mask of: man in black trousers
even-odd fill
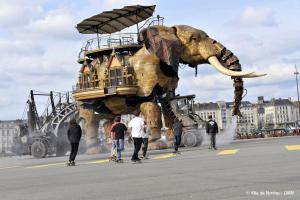
[[[216,145],[216,135],[218,132],[218,127],[217,123],[213,120],[211,115],[208,116],[209,120],[206,124],[206,132],[209,136],[210,134],[211,143],[209,149],[215,148],[213,149],[217,150]]]
[[[133,111],[134,117],[129,123],[128,126],[130,133],[131,131],[131,136],[133,140],[134,144],[134,151],[131,160],[134,162],[140,162],[141,160],[138,156],[139,151],[142,145],[143,138],[142,140],[142,138],[145,131],[145,123],[144,119],[139,116],[140,115],[140,111],[138,110]]]
[[[82,135],[82,131],[80,126],[77,124],[75,119],[72,119],[70,122],[70,124],[67,135],[68,137],[68,139],[71,145],[71,152],[69,157],[69,161],[68,165],[70,166],[74,166],[75,164],[75,160],[78,150],[80,140]]]
[[[178,149],[181,143],[182,131],[182,124],[180,119],[180,121],[176,118],[172,127],[173,132],[174,136],[174,145],[175,149],[173,153],[178,153]]]

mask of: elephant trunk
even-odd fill
[[[244,91],[243,82],[242,78],[233,78],[234,82],[234,84],[233,84],[235,89],[234,92],[234,101],[232,115],[234,116],[238,115],[236,116],[242,116],[240,110],[240,106],[243,95],[243,89]]]
[[[236,116],[241,116],[240,107],[243,95],[244,90],[242,77],[252,77],[259,74],[252,72],[242,72],[241,66],[238,59],[231,51],[224,47],[221,43],[215,41],[213,42],[219,50],[220,51],[220,55],[218,59],[217,59],[222,66],[224,66],[222,67],[232,73],[229,75],[231,76],[234,82],[233,86],[235,87],[234,94],[233,109],[232,114],[233,116],[238,115]],[[210,62],[211,58],[209,58]]]

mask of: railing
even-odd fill
[[[116,46],[129,45],[138,44],[137,38],[138,34],[139,31],[144,28],[147,27],[155,25],[163,25],[164,21],[164,18],[157,15],[157,17],[152,17],[146,20],[144,24],[138,28],[138,32],[136,33],[120,33],[105,35],[101,35],[100,37],[89,39],[84,47],[82,47],[80,52],[79,55],[79,60],[85,58],[85,53],[88,51],[104,48],[111,48]]]
[[[127,87],[136,86],[136,82],[132,74],[129,74],[125,76],[124,75],[121,81],[116,81],[112,82],[111,80],[113,79],[96,80],[90,81],[86,81],[72,86],[73,93],[74,92],[78,92],[86,90],[101,89],[103,89],[111,87]],[[116,80],[118,79],[114,79],[112,80]],[[103,84],[100,84],[101,83]]]
[[[156,17],[152,17],[147,19],[143,25],[139,27],[139,31],[143,29],[145,27],[147,27],[157,25],[163,25],[164,23],[164,18],[158,15]]]
[[[87,40],[87,42],[85,46],[81,48],[81,50],[79,54],[79,59],[85,58],[84,57],[86,52],[89,51],[104,48],[110,48],[118,46],[129,45],[138,44],[137,39],[137,33],[116,33],[118,34],[102,35],[98,38],[94,38]]]
[[[98,38],[93,38],[88,40],[86,45],[85,48],[87,51],[101,48],[109,48],[122,45],[126,45],[137,44],[137,34],[135,33],[116,33],[118,34],[102,35],[100,36],[98,41]]]

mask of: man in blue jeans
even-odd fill
[[[116,162],[122,162],[121,155],[122,150],[123,152],[124,146],[124,137],[126,130],[127,132],[127,127],[122,123],[120,122],[122,117],[118,116],[114,118],[115,123],[111,131],[114,132],[115,136],[114,141],[115,144],[117,149],[117,153]]]

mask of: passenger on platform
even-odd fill
[[[70,165],[74,166],[75,164],[75,160],[78,150],[80,140],[82,135],[82,131],[80,126],[77,124],[75,119],[73,119],[70,121],[70,125],[67,133],[68,139],[71,145],[71,152],[69,157],[69,161],[68,165]]]
[[[138,162],[141,160],[138,156],[139,151],[141,148],[142,142],[142,138],[144,133],[145,123],[143,118],[139,117],[140,112],[141,111],[137,110],[133,113],[135,117],[129,122],[128,127],[131,133],[131,136],[133,140],[134,144],[134,151],[131,160],[134,162]]]
[[[180,121],[176,118],[172,127],[173,132],[174,136],[174,145],[175,149],[173,153],[179,153],[178,149],[181,143],[182,131],[182,123],[181,119]]]
[[[124,149],[124,137],[127,130],[127,128],[124,124],[120,122],[122,117],[118,116],[113,120],[115,121],[114,125],[113,125],[111,130],[114,134],[114,142],[117,153],[116,158],[116,162],[120,162],[122,161],[121,157],[121,153]]]
[[[217,123],[213,120],[211,115],[208,116],[209,120],[206,124],[206,132],[209,136],[210,134],[211,143],[209,147],[209,149],[210,149],[214,148],[213,149],[217,150],[216,145],[216,135],[218,132],[218,127]]]

